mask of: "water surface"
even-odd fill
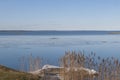
[[[77,51],[77,52],[81,51],[85,50],[84,51],[86,55],[91,53],[91,51],[95,52],[98,56],[105,57],[112,57],[120,58],[120,35],[74,35],[72,36],[68,35],[62,36],[64,35],[51,35],[41,36],[37,35],[37,36],[24,35],[18,36],[13,35],[15,36],[10,35],[12,36],[0,36],[0,64],[2,64],[9,67],[16,69],[19,69],[19,65],[20,63],[19,59],[23,56],[27,57],[28,56],[31,54],[34,56],[38,56],[42,58],[46,59],[46,63],[56,65],[58,65],[58,58],[59,58],[64,55],[65,51]]]

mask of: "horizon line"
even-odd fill
[[[26,30],[24,30],[20,29],[22,30],[12,29],[14,30],[10,29],[8,30],[0,30],[1,31],[120,31],[120,30],[30,30],[32,29]]]

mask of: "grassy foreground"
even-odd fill
[[[97,55],[93,52],[87,55],[84,55],[84,52],[79,52],[77,53],[74,51],[71,52],[69,51],[64,53],[66,54],[58,60],[59,66],[62,68],[58,69],[49,69],[45,70],[45,68],[42,68],[41,67],[40,72],[37,74],[28,73],[17,71],[13,69],[3,66],[0,65],[0,80],[120,80],[120,60],[116,58],[112,57],[102,58],[99,56],[95,56]],[[34,71],[38,68],[39,69],[41,62],[41,58],[37,57],[35,58],[31,55],[29,59],[30,61],[30,65],[29,69],[30,71]],[[92,74],[91,76],[91,72],[85,70],[80,68],[87,68],[91,70],[93,69],[93,70],[97,71],[97,74]],[[43,71],[41,71],[41,69],[43,69]]]
[[[28,73],[17,71],[13,69],[0,65],[0,80],[40,80],[39,76],[33,75]]]

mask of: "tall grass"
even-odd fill
[[[35,57],[31,54],[30,55],[26,57],[24,56],[20,58],[20,71],[25,71],[29,72],[37,70],[41,68],[42,64],[42,58],[38,57],[39,56]]]
[[[64,53],[66,54],[58,60],[60,62],[58,62],[61,67],[64,67],[59,71],[60,77],[61,75],[64,80],[120,80],[120,63],[119,59],[117,59],[113,57],[102,58],[99,56],[98,56],[93,52],[92,51],[89,55],[85,55],[85,53],[83,52],[77,52],[73,51],[71,52],[69,51]],[[29,60],[27,62],[29,63],[28,68],[29,71],[34,71],[41,68],[43,62],[42,58],[38,57],[33,57],[32,53],[27,59]],[[98,76],[97,74],[90,74],[84,70],[78,69],[80,68],[84,68],[93,69],[97,71],[98,72]],[[22,59],[21,64],[21,70],[24,70],[26,62],[24,61],[26,60],[25,57],[20,58]]]
[[[61,58],[60,62],[62,63],[60,65],[64,68],[64,72],[63,70],[60,74],[62,74],[64,78],[64,80],[87,80],[85,79],[90,80],[120,80],[120,64],[119,60],[113,57],[109,58],[102,58],[98,56],[98,58],[95,53],[91,52],[92,53],[88,55],[84,55],[84,53],[82,52],[77,53],[74,51],[70,52],[70,51],[67,52],[65,52],[65,55]],[[78,69],[76,72],[75,68],[79,68],[81,67],[92,69],[95,69],[98,73],[99,75],[96,77],[95,78],[93,77],[97,75],[96,74],[92,75],[91,75],[87,73],[83,70],[80,70]],[[68,68],[69,70],[69,71],[67,70]]]

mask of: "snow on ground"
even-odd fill
[[[61,68],[59,66],[49,65],[47,65],[49,64],[45,65],[41,68],[43,69],[54,68]]]
[[[31,71],[30,73],[35,74],[39,74],[41,71],[49,69],[54,69],[58,68],[58,69],[62,67],[51,65],[47,64],[43,66],[42,69],[39,69],[35,71]]]
[[[64,67],[61,67],[57,66],[46,64],[48,65],[45,65],[41,68],[43,69],[39,69],[35,71],[29,72],[33,74],[38,74],[44,70],[51,69],[57,69],[55,68],[59,69]],[[82,67],[79,68],[74,68],[75,71],[79,70],[83,70],[89,73],[90,74],[96,74],[98,72],[93,69],[90,69]],[[67,68],[67,71],[71,70],[69,69],[71,68]]]

